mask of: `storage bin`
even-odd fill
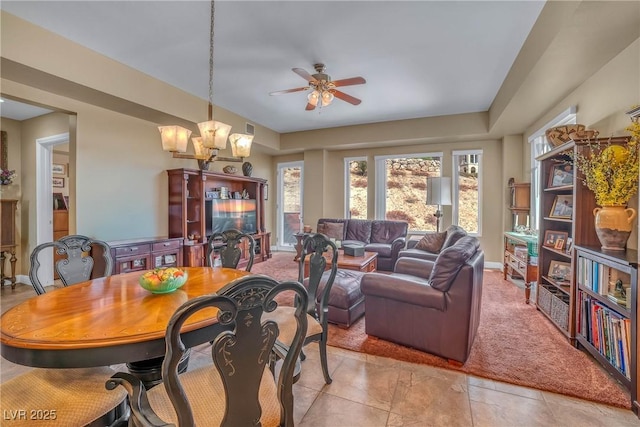
[[[568,330],[569,310],[569,296],[562,294],[563,295],[558,294],[551,297],[551,310],[550,314],[553,321],[560,327],[565,330]]]

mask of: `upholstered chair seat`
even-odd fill
[[[111,425],[117,417],[127,412],[126,401],[127,392],[123,389],[112,392],[105,389],[104,384],[115,372],[108,367],[85,369],[34,369],[0,385],[0,399],[2,411],[5,416],[2,422],[2,426],[42,425],[49,424],[63,426]],[[37,411],[56,411],[50,421],[43,420],[36,422],[30,416],[32,410]],[[7,419],[7,415],[18,410],[26,410],[26,419]],[[121,412],[112,411],[120,405]]]

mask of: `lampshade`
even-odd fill
[[[451,178],[447,177],[427,177],[427,184],[426,205],[451,205]]]
[[[210,120],[209,121],[198,123],[203,145],[207,148],[212,148],[225,149],[228,136],[232,126],[216,121]]]
[[[159,126],[158,128],[161,134],[162,146],[164,151],[177,152],[182,153],[186,152],[188,141],[192,131],[189,130],[180,126],[173,125],[171,126]]]
[[[240,157],[242,158],[251,156],[250,155],[251,148],[254,135],[234,133],[229,136],[230,141],[232,150],[232,155],[235,157]]]
[[[195,137],[191,138],[194,148],[195,155],[199,157],[209,157],[211,154],[211,149],[204,147],[201,137]]]
[[[313,90],[312,92],[308,94],[308,101],[310,105],[316,106],[320,97],[320,94],[318,90]]]
[[[330,105],[334,98],[334,96],[331,92],[327,91],[324,91],[323,90],[321,100],[322,98],[322,106],[326,106]]]

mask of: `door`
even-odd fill
[[[53,150],[55,146],[69,143],[69,134],[65,133],[42,138],[36,139],[36,208],[37,212],[36,225],[36,244],[39,244],[53,241],[53,173],[52,169],[53,157]],[[53,249],[48,249],[40,253],[39,260],[41,266],[39,274],[40,281],[44,287],[54,284],[53,257]]]
[[[277,220],[277,245],[278,250],[293,250],[296,240],[294,234],[302,231],[303,225],[303,220],[302,216],[303,208],[303,169],[304,161],[279,163],[277,169],[277,176],[278,194],[276,210]]]

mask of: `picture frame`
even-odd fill
[[[549,265],[548,276],[552,279],[558,282],[570,282],[571,276],[571,265],[570,263],[553,260],[551,260]]]
[[[573,210],[573,195],[570,194],[566,195],[556,195],[549,216],[550,218],[567,219],[571,219]]]
[[[62,193],[53,193],[53,209],[56,210],[68,210],[68,207],[64,197]]]
[[[65,187],[65,178],[59,177],[52,177],[52,186],[55,188],[61,188]]]
[[[66,165],[53,163],[52,166],[52,173],[56,175],[66,175]]]
[[[573,240],[571,237],[568,237],[566,240],[565,248],[565,252],[569,254],[571,253],[571,251]]]
[[[264,193],[263,191],[264,196],[264,200],[268,200],[268,184],[264,184]]]
[[[556,164],[552,166],[549,172],[549,177],[547,187],[550,188],[568,186],[573,184],[573,173],[574,175],[573,165],[569,163],[562,163],[560,164]]]
[[[546,230],[544,235],[543,246],[550,247],[557,249],[563,249],[556,247],[557,242],[561,240],[563,245],[566,241],[568,237],[568,232],[550,230]]]
[[[563,250],[565,242],[565,239],[557,239],[555,245],[554,244],[554,249],[561,250]]]

